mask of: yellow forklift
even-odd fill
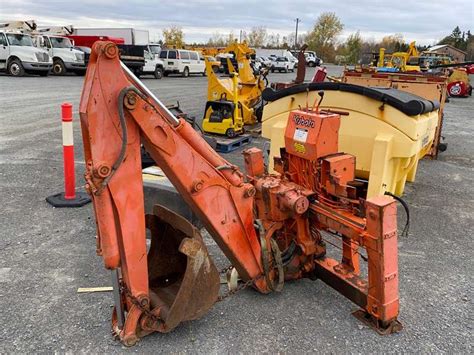
[[[254,70],[251,64],[251,59],[255,52],[247,46],[246,42],[240,43],[235,42],[227,47],[225,51],[229,56],[223,59],[228,76],[218,77],[212,68],[212,64],[206,59],[206,72],[208,79],[208,98],[206,103],[202,127],[204,132],[209,133],[223,135],[232,138],[240,134],[244,133],[244,125],[253,125],[261,121],[263,110],[262,92],[268,82],[266,78],[267,71]]]

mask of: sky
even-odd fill
[[[72,25],[76,27],[130,27],[150,30],[150,41],[156,41],[162,38],[162,29],[174,24],[183,28],[186,43],[205,42],[216,33],[226,36],[231,32],[238,37],[240,30],[248,31],[255,26],[265,26],[268,34],[272,33],[286,36],[295,32],[295,19],[300,18],[299,33],[310,31],[321,12],[334,11],[345,26],[339,38],[342,42],[351,33],[359,31],[364,38],[378,40],[389,34],[401,33],[406,41],[416,40],[420,45],[431,45],[450,33],[457,24],[462,30],[474,32],[474,0],[414,0],[410,1],[346,0],[274,0],[270,1],[226,0],[85,0],[60,1],[56,0],[0,0],[0,22],[12,20],[36,20],[38,26],[53,26]]]

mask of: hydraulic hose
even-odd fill
[[[111,172],[102,182],[100,192],[108,183],[125,158],[126,147],[128,142],[128,135],[125,117],[123,108],[125,95],[130,91],[134,91],[141,96],[141,92],[133,86],[129,86],[121,90],[118,97],[118,110],[120,123],[122,134],[122,142],[120,151],[118,156],[111,168]]]
[[[390,196],[399,202],[400,202],[404,209],[406,214],[406,223],[401,235],[404,236],[408,236],[409,229],[410,225],[410,216],[409,207],[407,203],[400,197],[393,194],[387,191],[383,194]]]

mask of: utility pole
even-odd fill
[[[296,23],[295,40],[294,48],[296,51],[297,47],[298,31],[298,26],[300,21],[301,23],[301,19],[297,18],[295,20]]]
[[[239,43],[242,43],[242,30],[240,30]]]

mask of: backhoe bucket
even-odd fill
[[[158,329],[161,333],[170,331],[183,321],[196,319],[204,315],[217,300],[220,284],[219,273],[209,256],[207,249],[198,230],[188,220],[161,206],[155,204],[152,215],[146,215],[146,224],[151,233],[151,244],[148,256],[148,265],[150,296],[151,309],[160,308],[160,317],[162,321]]]

